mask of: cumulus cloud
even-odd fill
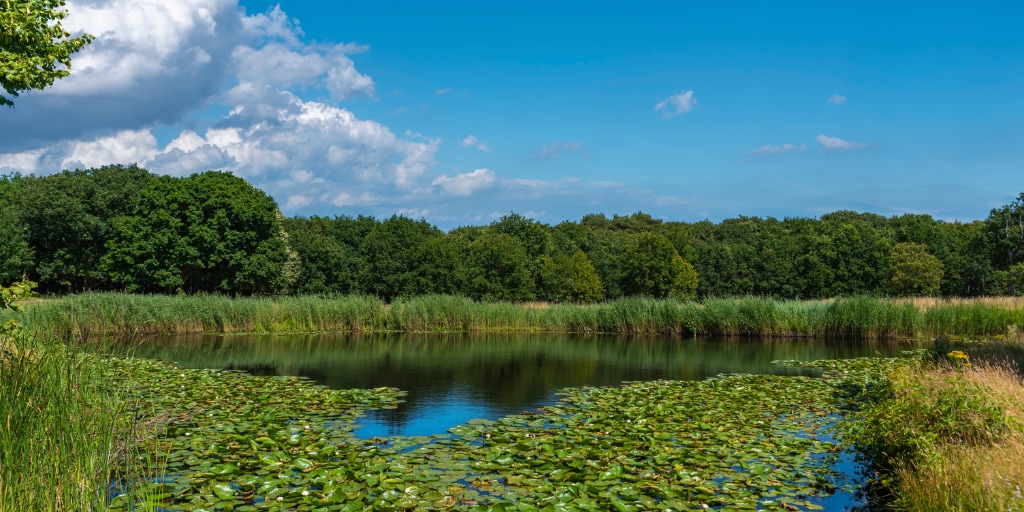
[[[440,187],[447,194],[458,196],[468,196],[476,191],[488,188],[494,185],[497,180],[495,173],[488,169],[484,168],[467,173],[461,173],[454,176],[441,175],[433,180],[432,185]]]
[[[801,152],[806,150],[806,144],[802,144],[798,146],[789,143],[778,146],[765,145],[759,148],[747,151],[745,154],[759,156],[769,156],[797,152]]]
[[[868,144],[856,142],[847,141],[836,137],[832,137],[824,135],[818,135],[815,140],[828,152],[840,152],[860,150],[868,147]]]
[[[836,94],[830,97],[827,101],[829,104],[840,105],[844,104],[846,101],[846,96]]]
[[[231,77],[231,49],[249,41],[236,0],[100,0],[68,2],[69,15],[64,24],[71,33],[87,31],[96,36],[96,40],[73,58],[73,73],[45,91],[22,94],[15,108],[5,113],[0,129],[0,151],[15,151],[57,140],[94,135],[107,135],[117,130],[136,129],[147,124],[176,122],[188,112],[202,106]]]
[[[538,160],[556,159],[561,157],[563,152],[575,154],[582,154],[583,146],[580,142],[568,140],[566,141],[556,141],[544,146],[538,151],[533,154],[533,159]]]
[[[662,100],[655,105],[654,109],[656,112],[663,111],[662,118],[669,118],[690,112],[697,103],[697,101],[693,96],[693,90],[686,90]]]
[[[327,47],[291,48],[281,43],[273,43],[259,48],[239,46],[232,53],[232,58],[238,68],[237,78],[244,83],[264,84],[279,88],[288,88],[296,86],[321,86],[337,99],[344,99],[356,96],[375,96],[374,83],[371,78],[358,72],[348,54],[364,51],[364,47],[348,44],[343,44]]]
[[[634,204],[654,195],[571,178],[554,181],[503,178],[490,168],[449,175],[434,171],[441,139],[409,132],[397,134],[378,121],[361,119],[340,104],[299,98],[299,90],[336,102],[376,96],[374,79],[358,70],[353,59],[368,48],[350,44],[306,44],[298,24],[278,8],[260,14],[248,15],[236,0],[69,0],[67,27],[96,34],[97,40],[74,58],[74,73],[45,91],[24,93],[0,120],[0,171],[46,174],[67,168],[136,163],[154,172],[179,176],[214,169],[232,171],[276,198],[288,215],[296,210],[336,213],[339,208],[380,215],[402,212],[434,215],[432,221],[473,222],[488,210],[519,211],[544,205],[591,205],[597,209],[627,200]],[[584,155],[579,141],[556,141],[540,149],[536,158],[557,158],[566,153]],[[690,91],[684,100],[666,100],[667,114],[696,104]],[[471,135],[459,143],[486,152],[486,143]]]
[[[71,33],[87,31],[97,38],[73,59],[73,73],[46,90],[23,94],[0,122],[0,152],[16,152],[64,140],[108,136],[121,131],[175,124],[189,114],[224,100],[217,96],[232,83],[244,89],[306,87],[323,89],[336,99],[375,95],[373,79],[357,71],[349,56],[365,51],[365,47],[351,44],[310,45],[300,42],[301,29],[277,7],[265,13],[248,16],[236,0],[80,0],[67,2],[69,15],[64,24]]]
[[[490,152],[491,150],[488,145],[473,135],[469,135],[460,142],[461,147],[474,147],[479,150],[485,152]]]

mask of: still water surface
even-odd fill
[[[409,392],[397,409],[372,411],[359,421],[359,437],[428,435],[442,433],[473,418],[496,419],[557,402],[556,390],[567,387],[618,385],[624,381],[664,379],[699,380],[722,373],[766,373],[788,375],[815,375],[817,370],[792,368],[772,363],[777,360],[806,360],[848,358],[876,355],[889,356],[911,348],[907,343],[833,343],[806,340],[688,339],[665,337],[582,336],[540,334],[408,335],[319,334],[315,335],[178,336],[154,338],[135,348],[134,356],[168,360],[185,367],[241,370],[257,375],[295,375],[335,389],[393,387]]]

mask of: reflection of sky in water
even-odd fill
[[[464,424],[469,420],[478,418],[489,419],[498,419],[511,413],[503,409],[495,407],[473,396],[469,389],[464,387],[453,387],[443,394],[433,394],[417,403],[413,408],[404,403],[399,404],[399,409],[405,408],[414,409],[401,421],[396,421],[394,410],[382,410],[370,411],[356,422],[361,426],[354,431],[356,435],[365,439],[390,436],[428,436],[445,432],[452,427]]]

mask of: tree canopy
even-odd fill
[[[64,0],[0,0],[0,87],[12,97],[16,97],[22,92],[34,89],[40,90],[53,84],[55,80],[68,76],[71,69],[71,56],[93,40],[91,35],[83,34],[73,37],[63,27],[61,21],[67,17]],[[0,105],[14,106],[12,99],[0,94]]]
[[[101,266],[110,272],[112,280],[123,285],[129,291],[165,291],[241,293],[245,294],[284,292],[288,286],[285,270],[289,249],[281,235],[277,205],[271,198],[242,179],[229,173],[211,171],[181,179],[164,176],[152,179],[139,195],[134,214],[118,219]]]
[[[461,295],[483,300],[589,302],[635,295],[681,299],[749,295],[804,299],[864,294],[972,296],[1014,293],[1024,285],[1024,196],[993,211],[987,220],[948,223],[925,215],[882,216],[840,210],[817,219],[739,217],[718,222],[662,221],[640,212],[628,216],[595,214],[552,226],[513,212],[487,225],[458,227],[446,233],[422,219],[355,216],[282,218],[273,199],[241,178],[214,170],[184,178],[157,176],[135,166],[108,166],[41,176],[0,176],[0,285],[27,278],[39,282],[42,293],[108,290],[163,292],[369,294],[389,301],[398,297],[431,293]]]

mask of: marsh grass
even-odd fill
[[[106,495],[105,486],[116,467],[118,453],[127,458],[128,450],[119,440],[117,421],[121,401],[118,395],[103,387],[96,360],[64,345],[36,343],[9,332],[0,336],[0,465],[0,510],[63,511],[105,510]]]
[[[315,296],[235,298],[213,295],[189,296],[154,296],[111,293],[95,293],[69,296],[30,303],[22,317],[37,337],[82,341],[109,339],[128,340],[151,335],[231,333],[374,332],[398,331],[413,332],[534,331],[590,333],[666,334],[779,337],[821,337],[851,339],[883,339],[952,334],[968,336],[1005,336],[1024,328],[1024,308],[990,299],[945,301],[928,305],[905,299],[854,297],[822,301],[777,300],[763,297],[709,298],[700,302],[634,297],[593,304],[509,303],[485,303],[458,296],[432,295],[396,299],[391,305],[369,296]]]
[[[936,306],[945,305],[983,304],[989,306],[993,306],[1005,309],[1024,309],[1024,296],[986,296],[984,297],[973,297],[969,298],[957,297],[915,297],[898,300],[910,302],[922,310],[930,309]]]
[[[964,354],[951,351],[948,360],[902,368],[890,376],[880,388],[874,390],[876,401],[860,414],[853,441],[869,456],[892,495],[895,509],[914,511],[1023,510],[1024,506],[1021,490],[1024,486],[1024,389],[1021,368],[1010,354],[1019,354],[1020,340],[1005,340],[969,348],[970,364]]]
[[[1007,434],[983,443],[960,439],[953,439],[938,446],[934,458],[927,463],[901,466],[896,472],[900,488],[898,505],[905,510],[939,511],[1000,510],[1021,510],[1024,506],[1024,497],[1021,490],[1024,486],[1024,430],[1024,384],[1018,367],[1009,363],[978,363],[971,370],[963,372],[963,379],[977,386],[987,401],[999,408],[1011,426]]]

